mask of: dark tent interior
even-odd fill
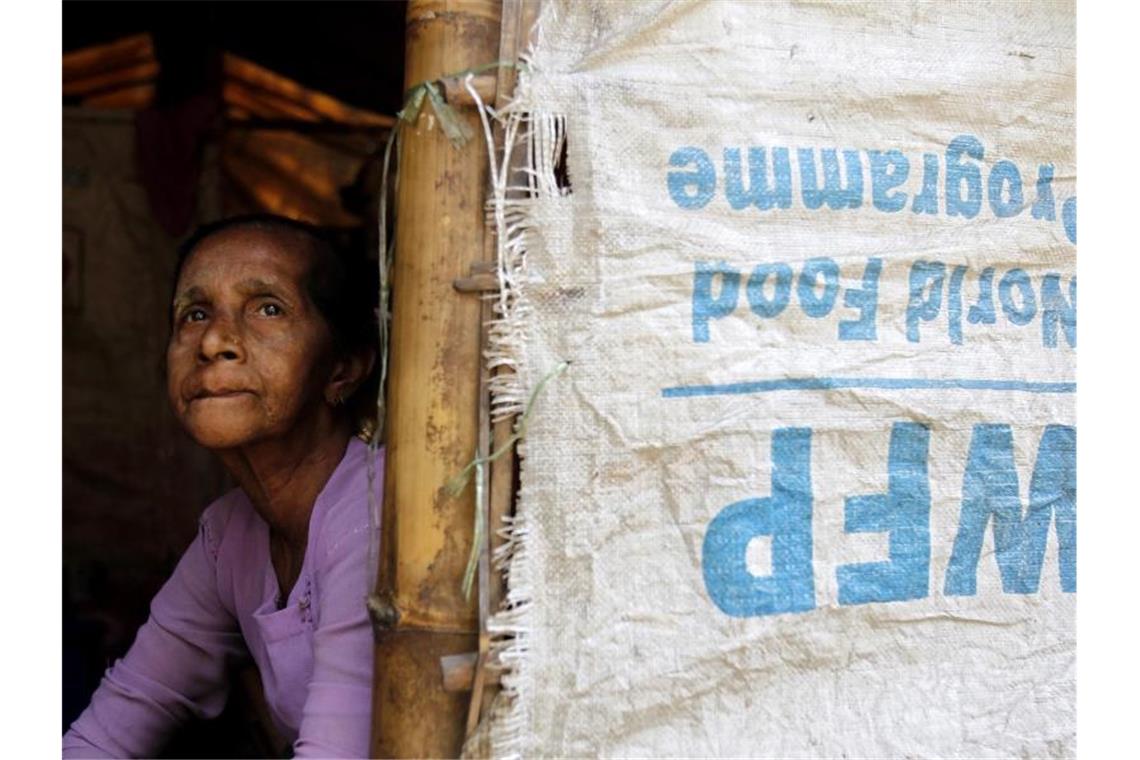
[[[375,258],[381,177],[379,160],[402,98],[405,2],[78,2],[63,4],[63,680],[63,728],[79,715],[108,665],[126,651],[154,596],[195,534],[199,511],[231,485],[221,467],[182,432],[167,405],[162,363],[177,245],[200,224],[240,213],[271,212],[299,218],[332,230],[361,255]],[[240,675],[222,717],[190,726],[170,743],[164,757],[284,756],[288,751],[275,736],[262,701],[255,667]]]

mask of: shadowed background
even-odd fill
[[[405,2],[194,2],[70,2],[63,5],[63,507],[64,729],[85,706],[105,668],[128,648],[154,596],[195,534],[197,517],[207,504],[231,486],[217,463],[183,434],[167,405],[162,367],[176,246],[199,224],[243,212],[268,211],[310,221],[334,231],[357,254],[375,257],[380,154],[402,97]],[[221,719],[180,732],[164,757],[275,756],[285,752],[267,721],[255,670],[237,675],[230,703]]]

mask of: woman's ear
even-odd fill
[[[325,389],[325,400],[333,406],[338,406],[344,403],[369,376],[375,363],[376,355],[375,349],[369,348],[355,351],[336,361]]]

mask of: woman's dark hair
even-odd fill
[[[172,287],[172,296],[186,261],[205,240],[224,232],[234,230],[256,230],[286,237],[307,247],[312,256],[312,264],[306,285],[308,295],[326,322],[332,335],[334,351],[339,355],[365,348],[376,348],[378,344],[378,274],[363,253],[339,244],[331,234],[312,224],[272,214],[253,214],[232,217],[201,226],[179,246]],[[355,392],[348,404],[357,412],[369,413],[369,402],[374,402],[378,382],[377,361],[372,374]]]

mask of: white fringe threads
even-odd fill
[[[543,111],[528,93],[533,53],[529,51],[520,57],[518,83],[513,100],[497,111],[482,103],[469,78],[464,84],[478,106],[488,152],[492,189],[487,209],[496,233],[498,293],[487,297],[495,299],[486,355],[488,372],[505,369],[490,378],[492,421],[520,416],[544,375],[543,368],[529,367],[525,359],[531,310],[526,291],[528,241],[533,224],[532,209],[537,199],[563,196],[566,192],[558,184],[554,171],[565,142],[565,117]],[[490,664],[501,672],[501,698],[489,716],[490,751],[495,758],[519,758],[534,752],[526,746],[530,730],[530,695],[536,687],[529,659],[533,592],[535,571],[526,506],[530,489],[524,453],[525,439],[519,442],[520,493],[518,514],[506,517],[498,533],[506,542],[495,551],[494,566],[506,576],[507,591],[502,608],[493,614],[487,626],[491,639]],[[496,147],[491,123],[502,126],[502,147]],[[511,166],[518,150],[526,151],[519,165]],[[541,37],[541,29],[536,29],[535,40]]]

